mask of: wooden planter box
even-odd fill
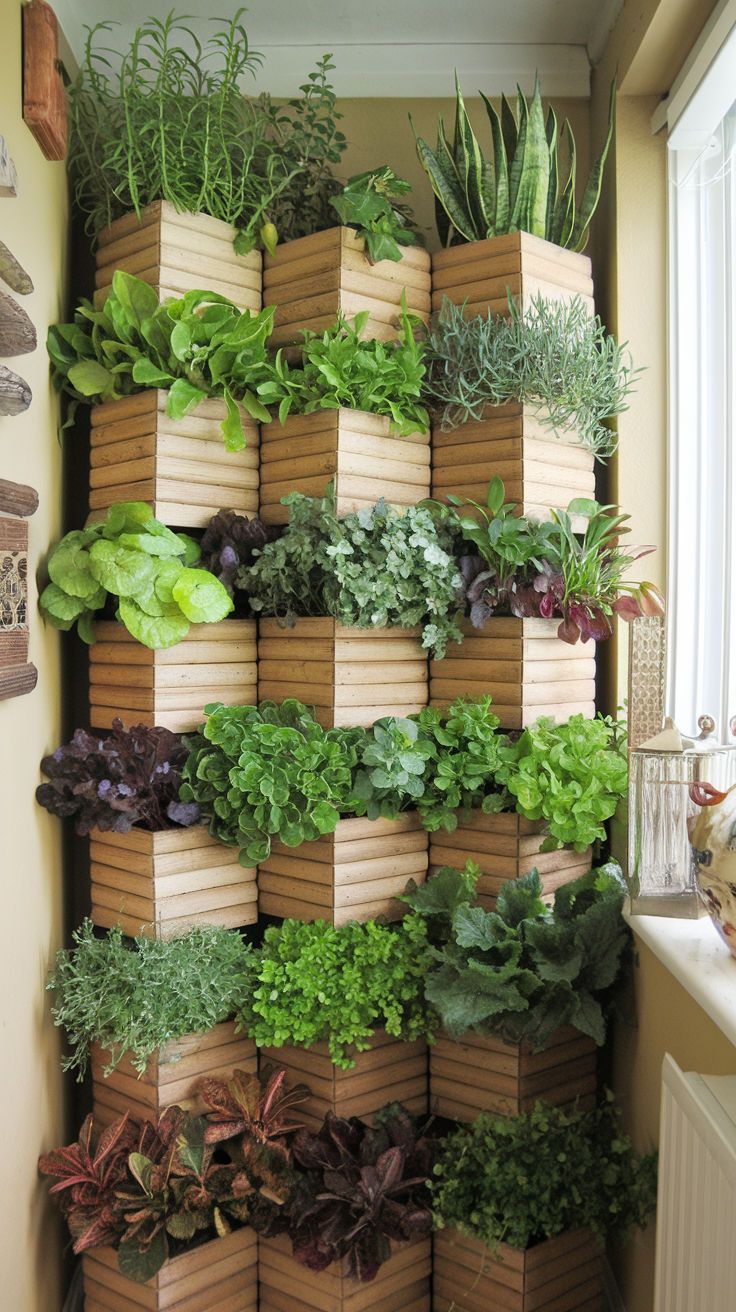
[[[203,825],[152,832],[134,828],[126,834],[92,832],[90,845],[92,920],[101,927],[120,925],[126,935],[171,936],[199,923],[233,928],[257,921],[256,869],[246,869],[239,863],[237,849],[226,846],[210,835]]]
[[[207,1033],[192,1033],[170,1042],[149,1060],[145,1073],[140,1077],[127,1054],[107,1078],[102,1072],[110,1059],[109,1051],[93,1044],[91,1058],[95,1123],[107,1124],[128,1112],[135,1117],[156,1121],[164,1109],[175,1104],[197,1114],[205,1109],[197,1087],[203,1076],[230,1079],[235,1069],[256,1073],[257,1057],[254,1042],[244,1034],[236,1034],[234,1022],[225,1022],[217,1025]]]
[[[397,1248],[372,1281],[366,1283],[350,1280],[343,1265],[334,1264],[321,1273],[313,1272],[292,1258],[290,1241],[284,1235],[276,1238],[261,1238],[259,1245],[260,1312],[430,1312],[431,1240],[427,1239]]]
[[[270,618],[258,621],[258,700],[296,698],[314,708],[317,719],[324,727],[369,725],[381,717],[417,714],[428,702],[428,669],[426,652],[421,646],[419,629],[368,629],[347,627],[330,618],[300,618],[291,629]]]
[[[471,1121],[482,1112],[516,1115],[530,1110],[538,1099],[552,1106],[563,1106],[575,1103],[582,1108],[594,1106],[596,1090],[597,1049],[593,1040],[569,1027],[556,1031],[543,1051],[535,1053],[528,1043],[509,1044],[491,1035],[469,1033],[457,1042],[441,1032],[430,1047],[430,1109],[433,1114],[455,1120]]]
[[[344,408],[339,410],[322,410],[308,416],[292,415],[282,425],[275,421],[262,427],[261,516],[267,523],[286,524],[289,518],[288,508],[279,499],[294,490],[310,496],[324,496],[331,482],[334,488],[338,516],[372,505],[381,498],[397,506],[415,505],[430,494],[429,434],[415,433],[409,439],[392,436],[389,418]]]
[[[179,298],[190,290],[208,290],[227,297],[241,308],[258,312],[261,308],[261,252],[254,251],[245,256],[236,255],[233,245],[235,229],[222,221],[201,213],[178,212],[169,202],[155,201],[144,209],[139,220],[134,212],[126,214],[101,231],[97,239],[95,287],[95,303],[101,305],[109,292],[114,272],[120,269],[134,275],[155,287],[161,300],[171,297]]]
[[[432,497],[445,501],[449,493],[468,497],[485,507],[489,481],[496,475],[504,480],[506,501],[515,503],[519,514],[538,519],[549,519],[551,509],[564,508],[576,497],[595,497],[594,457],[590,450],[570,437],[559,438],[534,415],[531,407],[511,403],[487,408],[483,421],[470,421],[447,433],[434,426],[432,437]]]
[[[257,692],[256,663],[256,626],[253,620],[227,619],[215,624],[193,624],[186,638],[171,648],[153,651],[132,638],[122,624],[106,621],[97,623],[97,641],[90,649],[90,724],[96,728],[109,728],[117,715],[128,726],[139,724],[164,726],[175,732],[191,731],[203,722],[203,707],[214,701],[236,706],[254,704]]]
[[[595,645],[590,643],[570,645],[557,638],[559,619],[492,617],[482,630],[474,629],[468,620],[462,623],[464,639],[461,644],[451,645],[444,660],[430,660],[430,699],[434,705],[447,705],[460,695],[475,697],[490,694],[493,700],[493,710],[500,720],[502,730],[523,729],[544,715],[562,723],[578,712],[590,718],[595,715]]]
[[[144,501],[150,505],[154,515],[168,525],[184,528],[205,527],[211,517],[223,508],[253,516],[258,510],[259,433],[257,424],[246,420],[247,447],[242,451],[228,452],[219,426],[226,413],[224,401],[207,399],[190,415],[176,422],[166,415],[167,392],[151,390],[91,408],[91,437],[90,510],[106,509],[117,501]]]
[[[579,295],[593,313],[593,286],[590,260],[587,256],[569,251],[528,233],[520,232],[459,245],[434,253],[432,257],[432,310],[439,311],[445,296],[457,304],[468,301],[464,312],[469,316],[488,313],[507,314],[509,292],[526,310],[532,298],[540,295],[549,300],[570,300]]]
[[[432,874],[445,865],[463,869],[469,859],[480,867],[481,873],[477,886],[478,901],[486,908],[493,909],[502,884],[536,868],[541,876],[544,900],[551,900],[557,888],[579,877],[591,868],[591,848],[579,853],[568,847],[546,853],[540,850],[544,839],[544,822],[527,819],[515,813],[486,814],[479,810],[460,817],[456,831],[438,830],[430,835],[429,861]]]
[[[522,1251],[503,1244],[495,1255],[482,1242],[445,1228],[434,1235],[433,1288],[433,1312],[569,1312],[604,1312],[601,1254],[591,1231],[584,1229],[569,1232]]]
[[[263,291],[264,305],[276,305],[275,332],[271,341],[277,345],[298,342],[303,328],[320,333],[332,326],[339,312],[351,321],[358,313],[368,310],[369,318],[364,333],[365,338],[393,339],[397,336],[402,294],[405,290],[408,311],[426,321],[430,310],[430,255],[420,247],[406,247],[401,261],[383,260],[372,266],[365,253],[363,240],[350,228],[340,226],[278,245],[275,255],[264,254]]]
[[[224,1238],[216,1238],[185,1251],[170,1259],[150,1282],[142,1285],[120,1274],[116,1252],[110,1247],[87,1251],[83,1258],[85,1312],[257,1312],[258,1240],[254,1231],[244,1227],[232,1232]]]
[[[427,1088],[427,1045],[424,1039],[406,1042],[376,1030],[370,1050],[355,1054],[355,1067],[345,1070],[332,1064],[326,1043],[319,1043],[310,1048],[292,1046],[259,1049],[260,1067],[274,1066],[286,1069],[288,1085],[303,1083],[309,1087],[312,1097],[297,1109],[297,1117],[312,1129],[319,1129],[328,1110],[342,1117],[358,1116],[366,1120],[390,1102],[399,1102],[416,1115],[426,1115],[428,1107]]]
[[[404,891],[409,878],[421,884],[426,878],[428,859],[428,837],[415,813],[407,812],[395,820],[356,818],[340,819],[334,834],[290,848],[274,840],[269,857],[259,865],[259,908],[262,914],[306,920],[325,919],[339,926],[353,919],[362,922],[382,916],[392,920],[401,918],[407,908],[395,898]]]

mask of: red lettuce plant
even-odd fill
[[[329,1113],[317,1135],[302,1129],[291,1147],[295,1171],[305,1173],[294,1191],[289,1210],[289,1230],[295,1258],[313,1271],[321,1271],[335,1261],[346,1259],[349,1276],[361,1281],[371,1281],[391,1254],[391,1243],[416,1240],[431,1233],[432,1224],[427,1182],[432,1170],[434,1153],[431,1141],[418,1132],[414,1121],[398,1104],[385,1109],[372,1128],[357,1118],[343,1119]]]
[[[261,548],[279,536],[279,529],[266,524],[257,516],[250,518],[233,511],[222,510],[211,518],[201,539],[202,565],[218,578],[232,597],[234,590],[235,574],[239,568],[252,565]]]
[[[36,800],[54,815],[74,818],[76,833],[86,835],[93,829],[126,833],[135,825],[150,831],[195,824],[200,817],[197,803],[184,803],[179,800],[181,770],[187,758],[187,751],[179,736],[164,728],[139,725],[125,730],[120,719],[116,719],[108,736],[77,728],[70,742],[43,759],[41,766],[49,781],[38,786]]]

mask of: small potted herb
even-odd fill
[[[428,1183],[436,1147],[399,1105],[392,1105],[378,1115],[372,1128],[356,1118],[344,1119],[328,1114],[318,1134],[302,1129],[292,1145],[293,1164],[301,1179],[288,1205],[287,1235],[260,1239],[261,1306],[271,1307],[273,1294],[287,1294],[325,1312],[349,1312],[369,1281],[371,1297],[379,1307],[386,1297],[403,1307],[428,1307],[431,1251]]]
[[[123,1107],[136,1117],[157,1116],[173,1102],[201,1112],[196,1083],[203,1074],[222,1074],[236,1067],[256,1071],[256,1051],[252,1039],[236,1032],[235,1016],[244,1009],[249,987],[250,950],[236,931],[197,925],[184,934],[165,939],[138,938],[126,941],[119,926],[98,937],[89,919],[73,935],[73,948],[59,952],[47,986],[54,994],[53,1020],[65,1030],[71,1051],[63,1064],[65,1070],[76,1069],[80,1081],[91,1064],[96,1118],[100,1125],[119,1116]]]
[[[426,977],[425,994],[444,1027],[430,1054],[430,1094],[432,1110],[443,1116],[466,1120],[485,1110],[515,1114],[528,1109],[539,1095],[555,1106],[593,1098],[596,1087],[595,1046],[603,1043],[614,990],[628,955],[630,935],[621,913],[625,891],[620,869],[611,863],[557,889],[551,908],[541,900],[542,884],[536,871],[503,885],[492,913],[474,903],[474,883],[477,871],[470,862],[464,872],[445,868],[403,897],[415,914],[425,920],[433,960]]]
[[[53,814],[74,820],[76,833],[90,836],[92,919],[99,926],[120,925],[125,933],[161,935],[188,927],[194,914],[212,924],[234,926],[256,920],[255,870],[243,870],[235,854],[222,853],[200,821],[200,809],[196,802],[178,798],[188,751],[178,736],[163,728],[139,725],[127,730],[117,718],[109,735],[78,729],[70,742],[43,759],[41,768],[50,780],[37,788],[37,800]]]
[[[588,1110],[554,1108],[539,1104],[519,1117],[483,1116],[450,1134],[441,1144],[431,1184],[434,1224],[439,1230],[434,1239],[433,1306],[443,1312],[474,1312],[478,1307],[496,1307],[500,1289],[508,1312],[528,1312],[548,1305],[584,1307],[600,1305],[603,1297],[601,1251],[605,1239],[647,1226],[656,1202],[656,1154],[639,1157],[625,1134],[609,1093],[599,1107]]]
[[[338,927],[321,920],[310,922],[288,919],[266,930],[261,948],[254,953],[252,977],[240,1011],[240,1023],[258,1045],[262,1062],[271,1062],[286,1070],[289,1081],[311,1084],[314,1090],[302,1109],[303,1120],[311,1127],[320,1124],[326,1112],[367,1117],[390,1100],[399,1099],[412,1113],[426,1113],[426,1037],[432,1028],[422,986],[428,960],[426,928],[420,917],[410,917],[395,925],[352,921]]]

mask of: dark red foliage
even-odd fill
[[[117,1191],[126,1180],[128,1155],[138,1146],[141,1125],[127,1115],[104,1130],[98,1137],[94,1131],[93,1117],[89,1114],[83,1125],[76,1143],[54,1150],[39,1159],[39,1170],[44,1174],[58,1178],[50,1190],[51,1195],[59,1195],[59,1204],[74,1241],[74,1253],[81,1253],[87,1249],[115,1243],[123,1233],[125,1224],[117,1204]]]

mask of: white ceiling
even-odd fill
[[[596,63],[624,0],[312,0],[252,0],[244,19],[252,45],[267,57],[256,88],[267,88],[277,95],[292,94],[316,58],[326,51],[334,52],[336,68],[334,78],[337,94],[365,96],[440,96],[453,94],[452,71],[456,67],[470,95],[479,85],[490,94],[514,90],[517,78],[527,85],[538,67],[545,95],[587,95],[590,63]],[[174,0],[51,0],[74,53],[81,51],[85,25],[111,20],[121,25],[109,43],[118,47],[126,45],[136,24],[153,14],[164,17]],[[237,5],[229,0],[181,0],[178,9],[193,16],[199,32],[210,15],[231,16]]]

